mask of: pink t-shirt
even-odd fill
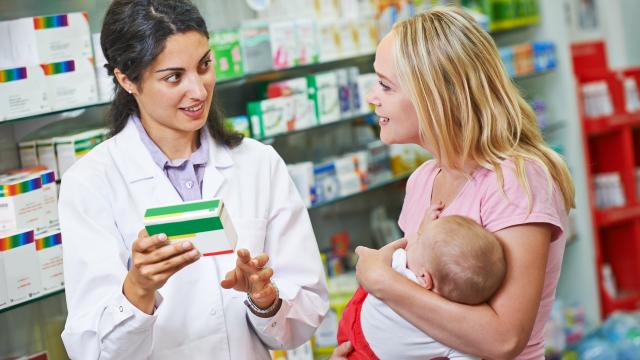
[[[502,165],[504,181],[504,194],[499,188],[496,172],[482,168],[475,171],[470,180],[463,187],[455,199],[446,207],[441,216],[457,214],[471,218],[488,230],[494,232],[515,225],[530,223],[548,223],[555,226],[549,252],[541,301],[532,334],[524,351],[519,355],[517,359],[544,359],[544,326],[552,306],[559,277],[566,239],[565,231],[568,226],[568,216],[565,209],[562,195],[556,184],[550,192],[548,180],[541,166],[532,161],[525,161],[526,177],[532,193],[532,206],[530,214],[526,192],[517,179],[515,172],[515,165],[510,161],[505,161]],[[411,234],[416,232],[426,210],[430,205],[431,195],[434,179],[440,170],[434,160],[422,164],[408,179],[403,207],[399,219],[399,226],[405,234]]]

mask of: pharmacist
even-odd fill
[[[68,317],[62,337],[70,358],[77,359],[270,359],[267,348],[293,348],[309,340],[328,310],[328,298],[323,269],[308,214],[288,174],[284,162],[271,147],[226,132],[211,100],[216,80],[204,21],[196,8],[186,0],[114,0],[105,15],[100,43],[117,87],[109,115],[113,135],[72,166],[62,180],[60,196],[60,217],[64,247],[64,264]],[[241,257],[234,254],[202,257],[190,242],[169,244],[164,236],[148,236],[143,230],[143,214],[147,208],[220,196],[236,230]]]

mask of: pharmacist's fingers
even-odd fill
[[[192,243],[188,241],[183,241],[158,248],[148,253],[142,254],[140,262],[146,264],[155,264],[191,250],[194,248]]]
[[[267,254],[263,253],[262,253],[251,260],[252,264],[258,269],[261,269],[265,267],[269,260],[269,256]]]
[[[163,234],[159,234],[149,237],[140,237],[132,243],[132,251],[142,253],[148,252],[153,250],[157,247],[165,245],[167,243],[167,239],[166,235],[162,233]]]
[[[250,276],[249,279],[252,285],[252,288],[260,290],[266,284],[270,282],[273,275],[273,269],[269,268],[265,268]]]
[[[251,294],[252,299],[257,300],[275,298],[277,293],[276,292],[275,288],[271,284],[271,282],[270,282],[260,290],[256,291],[253,291]]]
[[[237,257],[238,259],[237,263],[239,263],[248,264],[251,260],[251,255],[248,249],[240,249],[235,253],[237,253]]]
[[[227,289],[231,289],[235,286],[237,282],[237,278],[235,270],[232,270],[228,272],[227,273],[224,280],[222,280],[220,284],[223,288]]]
[[[346,341],[337,346],[334,350],[332,354],[330,359],[333,360],[340,360],[347,359],[348,355],[353,351],[353,347],[349,341]]]
[[[195,248],[187,252],[179,254],[157,263],[149,264],[145,265],[141,267],[141,271],[142,275],[149,277],[153,277],[155,275],[164,273],[170,271],[171,269],[183,267],[192,263],[199,259],[201,255]]]

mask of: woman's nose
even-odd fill
[[[189,85],[188,96],[193,99],[200,100],[204,100],[207,96],[207,90],[204,83],[203,79],[199,76],[193,76],[192,80]]]
[[[380,106],[380,102],[378,97],[376,95],[374,87],[367,92],[367,93],[365,98],[368,103],[373,105],[377,107],[378,106]]]

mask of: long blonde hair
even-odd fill
[[[515,164],[517,179],[526,191],[531,209],[532,195],[525,173],[525,160],[533,160],[541,165],[548,177],[550,190],[555,180],[561,190],[566,210],[575,207],[574,188],[568,168],[562,158],[546,145],[538,127],[534,112],[523,98],[504,70],[497,48],[491,37],[477,25],[474,19],[462,10],[452,7],[437,7],[398,23],[392,29],[395,38],[394,53],[395,67],[404,90],[408,93],[420,119],[419,125],[421,141],[429,145],[442,164],[461,170],[468,160],[475,161],[478,165],[496,172],[501,190],[504,184],[502,162],[508,158]]]

